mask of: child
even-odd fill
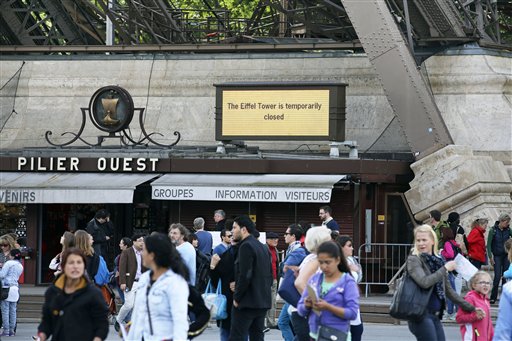
[[[356,283],[354,279],[350,274],[350,269],[340,247],[336,242],[328,241],[321,244],[317,250],[317,258],[321,272],[314,274],[308,282],[308,286],[302,294],[297,307],[299,315],[304,317],[308,317],[309,323],[310,337],[316,341],[320,335],[333,340],[340,339],[344,339],[349,332],[350,328],[350,321],[356,318],[359,307],[359,291]],[[308,287],[315,292],[314,297],[310,297]]]
[[[508,258],[510,265],[509,264],[509,269],[504,272],[503,277],[507,279],[508,280],[512,280],[512,238],[509,238],[505,243],[505,250],[508,254]]]
[[[488,296],[491,288],[492,282],[490,275],[487,272],[479,271],[470,279],[470,287],[472,290],[465,295],[465,300],[470,303],[476,308],[481,308],[485,313],[482,319],[477,316],[477,312],[466,312],[461,309],[457,312],[456,319],[457,323],[461,324],[462,341],[491,341],[493,337],[494,333],[490,312],[490,304]]]

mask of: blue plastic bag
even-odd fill
[[[210,279],[209,281],[204,294],[202,295],[205,305],[210,311],[212,318],[216,320],[222,320],[227,318],[227,301],[226,296],[221,293],[221,289],[222,285],[221,280],[219,279],[217,287],[214,293],[213,287]]]

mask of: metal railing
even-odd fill
[[[360,284],[365,285],[365,296],[367,297],[371,290],[371,286],[388,286],[400,271],[410,252],[412,244],[400,244],[378,243],[366,243],[359,246],[358,253],[359,261],[362,267],[363,274],[363,278]]]

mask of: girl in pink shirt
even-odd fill
[[[480,308],[485,312],[484,316],[480,318],[475,311],[471,312],[466,312],[461,309],[457,312],[456,319],[457,323],[461,324],[460,328],[463,341],[489,341],[493,340],[494,330],[491,319],[490,308],[490,304],[488,296],[491,288],[492,282],[490,275],[487,272],[479,271],[470,279],[470,287],[472,290],[465,295],[465,300],[472,304],[476,308]]]

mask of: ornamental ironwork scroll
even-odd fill
[[[118,138],[123,145],[131,147],[136,146],[147,146],[152,143],[157,146],[169,148],[175,145],[179,142],[181,135],[178,131],[174,131],[175,141],[170,144],[164,144],[157,142],[152,138],[155,136],[164,136],[162,133],[153,132],[148,134],[144,125],[145,108],[134,108],[133,100],[128,91],[121,87],[117,86],[106,86],[97,90],[91,98],[88,108],[81,108],[82,120],[80,128],[77,133],[67,131],[61,134],[60,137],[68,135],[74,136],[68,141],[60,144],[49,140],[53,133],[52,131],[46,131],[45,138],[50,145],[57,147],[65,147],[79,140],[88,146],[95,147],[101,146],[105,139],[110,138]],[[87,114],[95,127],[100,130],[109,133],[109,135],[97,137],[97,143],[92,143],[87,141],[81,137],[85,127],[87,119]],[[140,139],[134,139],[128,132],[135,110],[139,115],[139,123],[141,131],[141,135]]]

